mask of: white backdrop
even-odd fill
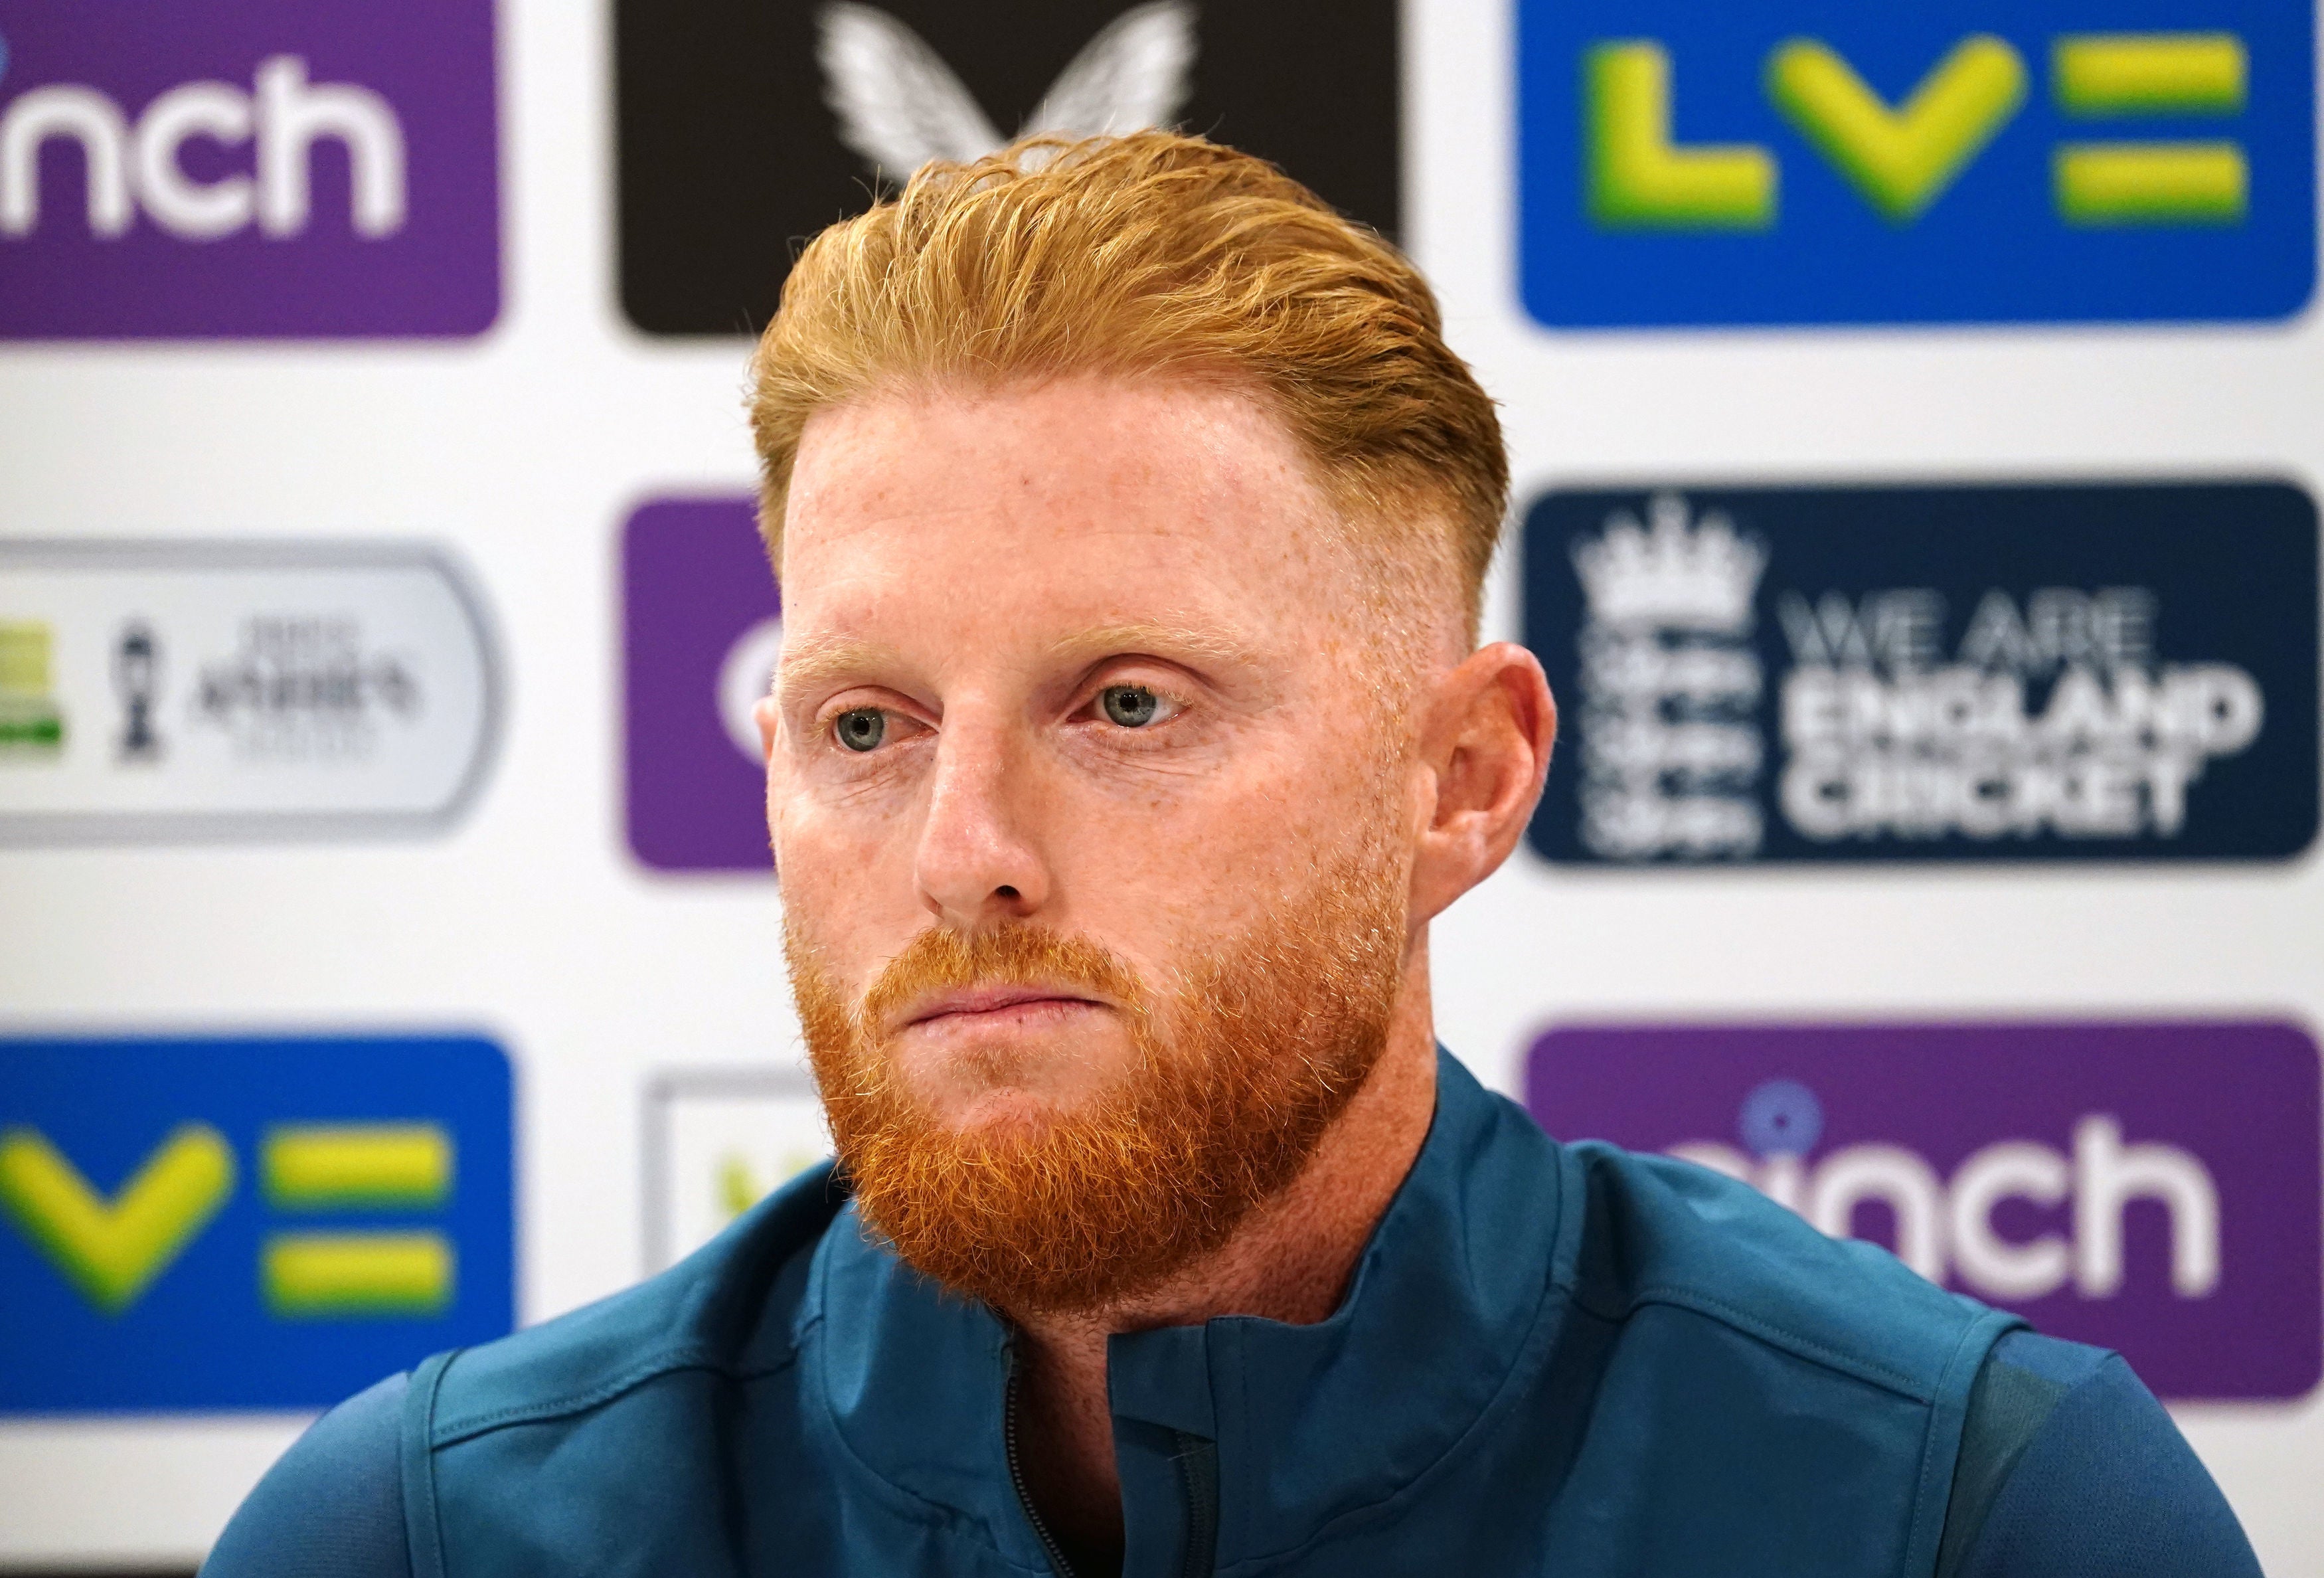
[[[643,1270],[649,1087],[667,1071],[797,1065],[769,881],[653,874],[629,855],[622,827],[617,531],[643,498],[749,487],[741,342],[650,341],[621,318],[613,283],[610,22],[602,7],[505,0],[501,9],[505,312],[481,340],[414,346],[21,346],[0,348],[0,531],[15,537],[420,538],[454,546],[485,593],[510,663],[500,759],[464,823],[433,842],[0,851],[0,1011],[13,1032],[480,1029],[507,1046],[517,1069],[520,1319],[541,1319],[622,1286]],[[1406,18],[1407,240],[1445,299],[1453,342],[1503,404],[1521,501],[1552,484],[2288,475],[2315,489],[2324,463],[2324,337],[2312,312],[2281,327],[1558,336],[1528,323],[1515,288],[1508,14],[1492,0],[1411,0]],[[1524,851],[1440,924],[1433,942],[1442,1038],[1489,1083],[1514,1092],[1530,1037],[1557,1020],[2264,1016],[2324,1023],[2324,876],[2312,854],[2287,866],[1811,869],[1620,874],[1553,869]],[[0,1564],[191,1562],[303,1417],[0,1422]],[[2324,1404],[2306,1401],[2176,1409],[2278,1578],[2324,1571]],[[1516,633],[1517,577],[1505,562],[1492,588],[1489,633]]]

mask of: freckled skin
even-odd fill
[[[1101,938],[1156,981],[1192,948],[1247,925],[1276,894],[1298,889],[1318,850],[1338,841],[1332,813],[1371,771],[1358,667],[1370,657],[1312,611],[1350,597],[1321,500],[1288,437],[1238,395],[1172,390],[1093,400],[1088,392],[1055,389],[1013,399],[898,398],[819,413],[808,429],[791,494],[784,570],[787,632],[842,634],[877,646],[873,660],[783,697],[770,791],[779,867],[788,896],[846,893],[844,905],[812,900],[811,933],[856,986],[932,918],[966,927],[1038,912],[1049,926]],[[1043,1094],[1070,1100],[1109,1075],[1130,1047],[1117,1022],[1056,1032],[1071,1051],[1028,1073]],[[1221,632],[1241,651],[1065,649],[1078,633],[1129,624]],[[1135,732],[1107,722],[1094,698],[1110,683],[1147,686],[1175,713]],[[862,706],[889,711],[883,744],[859,757],[826,739],[835,713]],[[970,1103],[930,1066],[924,1095]]]
[[[1507,857],[1538,796],[1555,719],[1538,663],[1507,642],[1467,651],[1457,595],[1413,592],[1425,649],[1387,651],[1360,627],[1379,601],[1288,430],[1255,398],[1229,386],[1088,377],[975,389],[945,384],[887,392],[821,411],[807,425],[788,494],[782,570],[786,643],[775,695],[758,712],[767,750],[769,812],[788,919],[853,1000],[914,936],[933,923],[970,930],[1024,918],[1102,943],[1159,990],[1186,961],[1305,890],[1387,785],[1409,900],[1403,979],[1385,1054],[1298,1179],[1222,1247],[1132,1306],[1028,1319],[1028,1472],[1036,1499],[1067,1539],[1102,1552],[1121,1537],[1103,1376],[1106,1333],[1237,1312],[1312,1322],[1334,1308],[1357,1256],[1425,1138],[1434,1099],[1426,923]],[[1038,1122],[1111,1084],[1135,1053],[1119,1005],[1086,1004],[940,1019],[893,1037],[897,1070],[943,1120],[961,1126]],[[1154,720],[1136,729],[1111,721],[1103,697],[1124,686],[1157,697]],[[876,748],[849,751],[836,724],[877,713]]]

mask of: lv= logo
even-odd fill
[[[1923,79],[1904,105],[1893,112],[1836,51],[1815,41],[1796,40],[1780,48],[1768,63],[1769,95],[1794,126],[1834,164],[1869,203],[1893,222],[1907,223],[1935,200],[2019,108],[2025,97],[2025,70],[2015,50],[1997,38],[1984,34],[1962,42]]]
[[[0,1209],[69,1282],[103,1315],[122,1315],[183,1255],[232,1198],[239,1171],[233,1147],[216,1127],[194,1121],[175,1127],[108,1198],[40,1130],[19,1126],[0,1136]],[[265,1235],[257,1272],[265,1305],[277,1318],[425,1316],[440,1313],[454,1297],[455,1259],[452,1243],[438,1231],[287,1229]],[[454,1146],[443,1129],[428,1123],[281,1124],[267,1130],[261,1145],[261,1186],[270,1206],[283,1213],[431,1210],[447,1204],[453,1181]]]
[[[14,1128],[0,1138],[0,1208],[91,1304],[107,1315],[122,1314],[181,1254],[226,1204],[235,1186],[236,1167],[233,1150],[217,1130],[203,1123],[185,1123],[173,1130],[108,1202],[43,1135],[29,1128]]]
[[[2001,37],[1977,33],[1959,42],[1892,108],[1831,46],[1801,37],[1778,44],[1766,59],[1764,87],[1770,103],[1877,212],[1896,226],[1911,225],[1943,194],[2026,104],[2030,72],[2018,51]],[[1636,40],[1599,42],[1586,55],[1584,112],[1588,210],[1605,228],[1768,229],[1776,220],[1779,171],[1775,154],[1760,144],[1679,144],[1672,138],[1672,60],[1661,43]],[[2068,142],[2052,150],[2052,202],[2060,219],[2077,226],[2239,223],[2246,213],[2248,176],[2243,146],[2236,141],[2185,140]],[[2235,33],[2068,34],[2052,41],[2052,95],[2061,114],[2079,118],[2239,115],[2246,103],[2247,51]]]

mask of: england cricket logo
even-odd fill
[[[1763,687],[1762,668],[1752,647],[1753,598],[1767,558],[1765,543],[1738,532],[1724,512],[1706,511],[1697,520],[1680,495],[1663,493],[1649,501],[1645,520],[1627,510],[1609,516],[1601,533],[1572,543],[1572,559],[1587,594],[1589,618],[1578,635],[1582,662],[1583,837],[1594,853],[1611,859],[1748,857],[1760,847],[1763,823],[1756,797],[1764,749],[1754,715]]]

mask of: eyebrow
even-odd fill
[[[853,638],[821,632],[785,641],[774,673],[774,692],[779,701],[787,701],[801,690],[832,679],[861,672],[891,655],[884,648]]]
[[[1220,629],[1147,623],[1133,623],[1100,627],[1077,632],[1053,644],[1049,651],[1055,657],[1091,659],[1124,652],[1145,652],[1157,656],[1198,658],[1228,664],[1249,664],[1256,660],[1254,650]]]

